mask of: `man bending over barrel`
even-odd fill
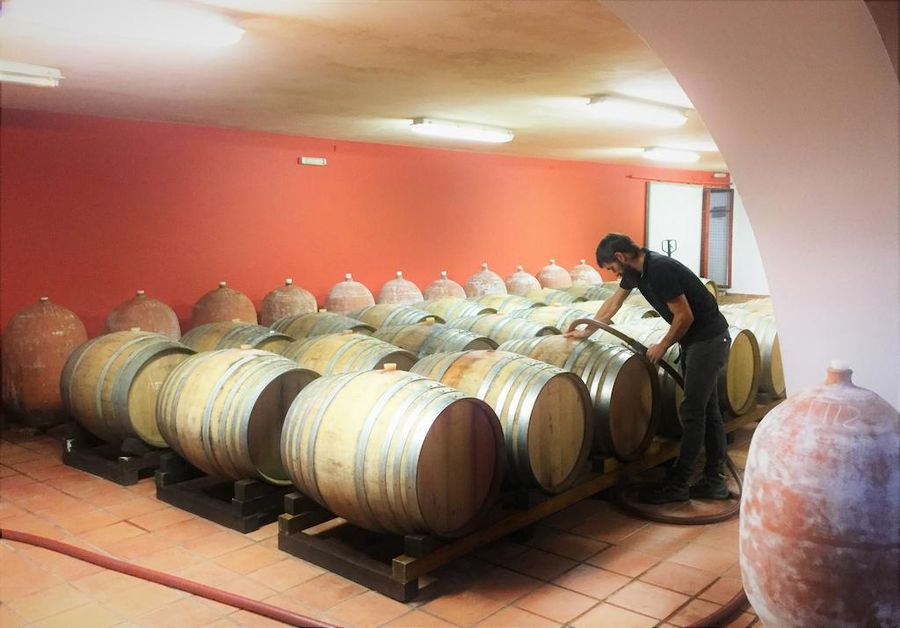
[[[692,498],[727,499],[729,495],[724,473],[726,446],[722,416],[718,406],[717,385],[719,371],[726,365],[730,346],[728,324],[720,312],[715,299],[691,270],[676,260],[639,247],[628,235],[610,233],[603,238],[596,249],[597,264],[621,278],[619,288],[606,300],[595,315],[596,320],[609,324],[633,288],[638,288],[642,295],[670,325],[670,329],[661,341],[648,347],[646,358],[655,365],[676,341],[681,345],[681,364],[684,380],[684,396],[680,406],[680,418],[683,430],[678,457],[663,483],[653,487],[638,496],[639,501],[657,504],[688,500]],[[706,452],[705,476],[694,485],[689,486],[695,460],[704,444]],[[585,329],[566,334],[578,338],[586,337],[590,332]]]

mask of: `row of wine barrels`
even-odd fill
[[[606,456],[613,456],[622,461],[630,461],[639,457],[650,444],[656,432],[659,419],[659,381],[654,369],[644,360],[625,347],[598,343],[587,339],[578,340],[556,335],[509,341],[501,345],[500,350],[513,352],[543,361],[575,374],[587,385],[593,404],[595,450]]]
[[[66,362],[73,351],[88,339],[85,326],[75,313],[66,308],[51,302],[48,297],[41,297],[38,302],[23,309],[14,315],[4,331],[3,344],[0,360],[0,382],[2,386],[2,403],[4,408],[26,425],[35,428],[47,428],[65,422],[65,409],[60,392],[59,381]]]
[[[785,383],[781,352],[774,316],[743,310],[729,306],[722,306],[721,311],[730,324],[751,331],[758,341],[762,365],[760,377],[760,387],[761,391],[775,398],[781,398],[785,396]]]
[[[347,316],[360,320],[376,329],[386,326],[409,325],[424,322],[431,317],[441,323],[445,322],[443,318],[424,310],[406,305],[394,304],[379,304],[350,311]]]
[[[513,311],[527,308],[536,307],[539,305],[531,299],[514,295],[505,295],[491,294],[470,298],[469,301],[494,309],[497,313],[504,314]]]
[[[321,375],[330,375],[382,368],[386,363],[395,363],[399,369],[406,371],[416,362],[416,355],[389,343],[367,335],[353,333],[349,330],[341,333],[325,335],[296,341],[283,348],[281,354],[297,363],[304,368],[312,370]]]
[[[463,299],[449,298],[445,298],[433,301],[424,301],[416,306],[446,321],[450,321],[454,319],[466,317],[477,316],[485,314],[493,314],[497,313],[496,309]]]
[[[530,292],[525,296],[537,304],[552,305],[566,305],[586,300],[583,298],[562,290],[547,288],[542,289]]]
[[[618,284],[615,285],[604,284],[600,285],[586,286],[576,286],[566,289],[566,292],[572,295],[588,301],[601,301],[610,297],[618,289]]]
[[[276,331],[268,327],[246,323],[236,320],[232,321],[209,323],[193,328],[181,338],[181,342],[195,351],[200,352],[231,348],[239,348],[245,345],[279,354],[284,347],[294,341],[293,337]]]
[[[432,322],[426,322],[413,325],[383,327],[374,332],[373,337],[389,343],[411,352],[420,358],[437,353],[470,350],[488,350],[497,348],[497,343],[489,338],[471,332]]]
[[[193,355],[176,366],[162,384],[157,400],[156,417],[158,427],[165,443],[196,467],[213,476],[236,479],[258,478],[279,485],[290,484],[290,479],[282,463],[280,443],[283,423],[289,407],[299,392],[319,376],[315,372],[300,368],[295,362],[268,352],[251,349],[226,349]]]
[[[448,322],[450,326],[469,331],[490,338],[499,344],[511,339],[524,338],[561,333],[559,329],[527,320],[514,318],[499,314],[489,314],[485,315],[453,319]]]
[[[348,330],[358,333],[367,334],[374,332],[375,328],[356,319],[336,313],[324,311],[307,313],[280,319],[271,325],[271,328],[298,340],[318,336],[342,332]]]
[[[194,350],[159,334],[140,331],[111,332],[86,342],[76,349],[67,360],[59,381],[61,395],[67,409],[83,427],[104,441],[116,442],[128,437],[135,437],[155,447],[166,447],[166,441],[157,427],[156,412],[157,395],[163,382],[176,367],[194,354]]]
[[[499,491],[504,457],[504,438],[496,415],[487,404],[430,379],[394,370],[379,370],[331,376],[314,381],[296,396],[287,413],[281,444],[281,456],[293,485],[330,511],[362,527],[379,532],[395,533],[428,532],[445,537],[459,536],[474,528]]]
[[[570,308],[566,306],[547,306],[513,311],[507,314],[509,317],[524,319],[553,327],[562,331],[567,330],[569,326],[573,321],[581,318],[585,318],[585,313]]]
[[[500,420],[506,444],[508,477],[514,482],[535,486],[552,493],[560,492],[573,484],[582,470],[593,441],[592,403],[586,385],[574,374],[545,363],[505,351],[466,351],[432,355],[420,360],[410,371],[431,378],[483,400],[493,408]]]

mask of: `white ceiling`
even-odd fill
[[[627,94],[689,107],[690,103],[672,76],[647,46],[608,10],[595,0],[330,0],[205,0],[179,3],[223,15],[245,30],[242,40],[232,46],[206,49],[172,44],[163,45],[116,36],[117,26],[103,23],[102,0],[6,0],[0,13],[0,58],[61,68],[65,78],[59,88],[51,89],[2,84],[2,107],[211,125],[349,140],[615,163],[652,164],[639,156],[643,146],[660,146],[708,149],[694,168],[716,170],[726,168],[698,114],[690,109],[685,126],[669,130],[603,119],[585,104],[588,96],[601,93]],[[482,145],[417,136],[409,130],[409,119],[422,116],[510,128],[517,134],[510,144]],[[53,20],[17,18],[16,11],[28,3],[58,17],[54,10],[78,6],[78,18],[48,26]],[[150,24],[135,11],[133,22]],[[97,2],[99,15],[90,13]]]

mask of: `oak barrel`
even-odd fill
[[[301,339],[352,330],[353,332],[366,334],[376,331],[374,327],[356,319],[343,315],[325,311],[319,311],[281,318],[270,326],[273,329],[296,339]]]
[[[415,354],[368,335],[356,334],[348,331],[337,334],[331,334],[297,341],[286,346],[282,351],[282,355],[298,363],[301,367],[310,369],[322,375],[330,375],[382,368],[386,363],[394,363],[400,370],[407,371],[416,361]]]
[[[227,321],[204,324],[189,331],[181,338],[181,342],[198,352],[230,348],[239,348],[245,345],[249,345],[253,348],[279,353],[285,346],[294,340],[291,336],[278,332],[268,327],[235,321]]]
[[[454,328],[444,324],[429,322],[414,325],[382,327],[373,334],[374,337],[407,350],[416,355],[420,358],[437,353],[467,350],[488,350],[497,348],[497,343],[489,338],[467,331]]]

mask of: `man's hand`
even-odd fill
[[[586,338],[590,336],[593,332],[585,327],[563,333],[564,338],[569,338],[578,340]]]
[[[667,348],[662,344],[657,343],[649,346],[646,353],[646,357],[650,363],[655,365],[662,359],[666,352]]]

